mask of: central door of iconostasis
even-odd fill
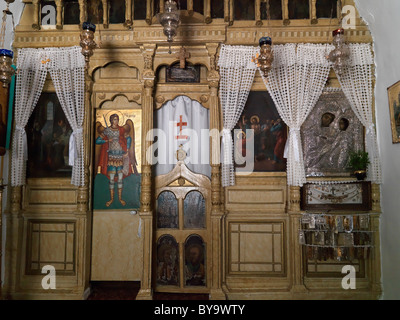
[[[171,173],[156,177],[156,233],[156,253],[154,261],[155,269],[156,291],[163,292],[209,292],[209,283],[210,267],[208,251],[210,247],[209,243],[210,209],[209,199],[210,191],[210,181],[206,176],[195,174],[187,168],[183,161],[179,161]]]
[[[166,67],[161,67],[158,73],[159,77],[156,94],[156,109],[154,115],[154,128],[157,128],[154,153],[157,158],[157,163],[154,167],[155,185],[154,221],[153,262],[153,277],[154,291],[159,292],[204,293],[210,293],[212,272],[211,237],[210,233],[211,227],[211,167],[209,163],[209,112],[206,97],[209,91],[207,83],[202,81],[202,75],[207,73],[202,66],[187,65],[186,69],[176,70],[180,64]],[[183,83],[178,81],[184,77]]]

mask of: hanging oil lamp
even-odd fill
[[[13,75],[14,75],[15,71],[12,67],[13,61],[13,51],[5,49],[0,49],[0,80],[3,84],[3,87],[6,88],[11,81]]]
[[[80,45],[82,48],[82,53],[85,58],[86,64],[86,69],[88,66],[90,58],[93,54],[93,50],[99,47],[97,45],[94,39],[94,33],[97,27],[93,24],[88,22],[84,22],[82,27],[82,31],[80,37]]]
[[[15,71],[12,67],[13,61],[13,51],[5,49],[0,49],[0,81],[3,83],[3,87],[6,88],[11,81],[12,77],[15,73]],[[14,0],[5,0],[7,3],[7,8],[3,12],[2,24],[1,33],[1,37],[0,48],[4,47],[5,35],[6,27],[7,15],[11,15],[13,20],[12,12],[9,9],[9,4],[14,2]],[[14,25],[14,19],[13,22]]]
[[[345,42],[344,29],[342,28],[337,28],[333,33],[333,44],[336,48],[330,52],[328,59],[333,63],[333,67],[336,72],[340,75],[344,72],[345,67],[347,66],[350,55],[350,51],[348,47]]]
[[[257,63],[258,66],[263,73],[264,77],[267,77],[269,71],[271,70],[273,61],[274,59],[272,49],[272,41],[271,37],[261,37],[259,41],[260,49],[260,53],[256,59]]]
[[[169,52],[171,55],[171,43],[176,35],[177,33],[177,29],[179,25],[179,13],[176,2],[172,0],[167,0],[165,3],[165,8],[163,13],[159,14],[158,18],[160,23],[163,27],[163,32],[166,37],[167,35],[167,40],[169,43],[170,49],[169,47]]]

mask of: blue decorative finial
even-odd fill
[[[13,51],[5,49],[0,49],[0,56],[7,56],[11,58],[13,58]]]
[[[259,44],[260,46],[265,45],[272,45],[272,41],[271,37],[262,37],[261,39],[260,37]]]
[[[85,30],[89,30],[95,32],[96,28],[97,27],[93,24],[88,22],[84,22],[82,26],[83,29]]]

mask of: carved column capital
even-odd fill
[[[300,191],[300,187],[296,186],[289,186],[289,204],[288,202],[289,208],[289,212],[300,212],[300,202],[301,198]]]
[[[219,44],[215,43],[206,43],[206,47],[210,58],[210,70],[217,70],[217,64],[218,52]]]
[[[156,45],[144,45],[139,49],[141,49],[144,61],[144,70],[142,74],[142,80],[145,88],[150,89],[148,88],[153,88],[154,86],[155,73],[153,69],[154,68],[153,63],[155,53]]]

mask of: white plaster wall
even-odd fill
[[[400,299],[400,187],[400,144],[392,144],[387,88],[400,80],[400,0],[355,0],[358,9],[361,16],[368,24],[374,39],[376,70],[377,75],[376,82],[376,112],[377,130],[382,162],[384,184],[382,185],[381,200],[383,212],[381,222],[381,245],[383,289],[383,299]]]

